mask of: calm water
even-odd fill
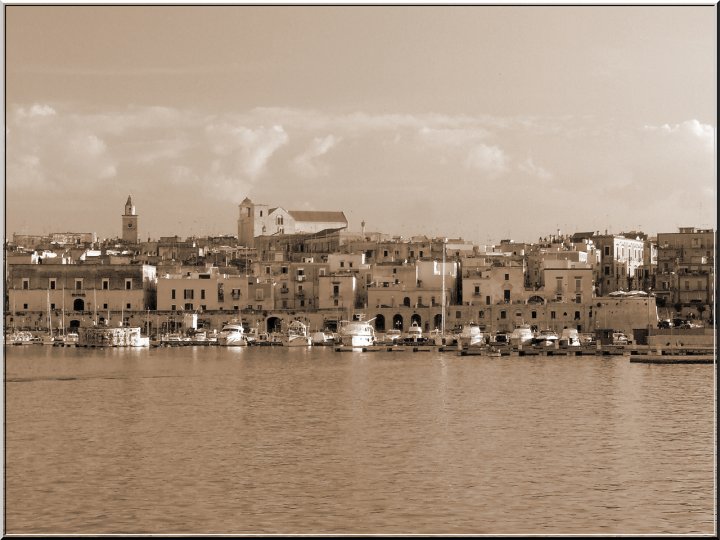
[[[188,348],[137,350],[68,349],[33,346],[5,349],[5,532],[10,533],[75,533],[392,534],[715,533],[715,367],[707,365],[650,365],[629,363],[628,357],[508,358],[461,357],[453,353],[336,353],[330,348]]]

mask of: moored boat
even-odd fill
[[[341,321],[339,332],[341,345],[352,347],[365,347],[375,345],[377,341],[374,327],[369,323],[375,319],[363,320],[359,315],[355,320],[349,321]]]
[[[245,331],[241,322],[237,320],[233,320],[223,325],[221,330],[217,337],[217,344],[221,346],[244,346],[248,343],[245,336]]]
[[[312,339],[308,334],[307,326],[299,320],[293,320],[288,326],[287,330],[282,337],[282,345],[291,347],[306,346],[312,346]]]
[[[427,340],[427,338],[423,336],[422,328],[420,326],[417,321],[413,321],[407,331],[404,335],[402,339],[402,343],[409,345],[415,345],[424,344]]]

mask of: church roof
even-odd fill
[[[129,195],[126,204],[126,206],[131,206],[133,205],[131,197],[131,195]]]
[[[298,211],[292,210],[287,212],[297,221],[306,222],[328,222],[343,223],[347,224],[347,220],[343,212],[333,211]]]

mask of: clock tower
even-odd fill
[[[125,211],[122,217],[122,240],[129,243],[134,244],[138,244],[138,231],[137,227],[138,223],[138,217],[130,195],[125,205]]]

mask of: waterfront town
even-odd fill
[[[42,236],[14,234],[5,244],[5,334],[23,332],[37,336],[70,334],[89,327],[134,327],[156,341],[167,335],[215,335],[231,321],[240,321],[246,333],[280,333],[299,320],[311,331],[337,331],[342,321],[356,319],[369,320],[377,334],[405,333],[412,327],[424,334],[449,332],[474,324],[487,335],[508,334],[518,327],[529,327],[534,334],[548,330],[558,334],[568,329],[590,337],[603,330],[624,334],[630,343],[647,344],[652,335],[668,342],[681,336],[684,343],[713,344],[715,320],[714,230],[688,226],[650,236],[639,230],[610,235],[607,231],[543,231],[534,243],[504,239],[497,245],[480,246],[459,238],[400,237],[367,230],[365,222],[353,233],[343,211],[297,211],[244,199],[238,207],[237,236],[142,239],[142,220],[130,195],[117,222],[120,236],[101,241],[91,232],[60,232]]]

